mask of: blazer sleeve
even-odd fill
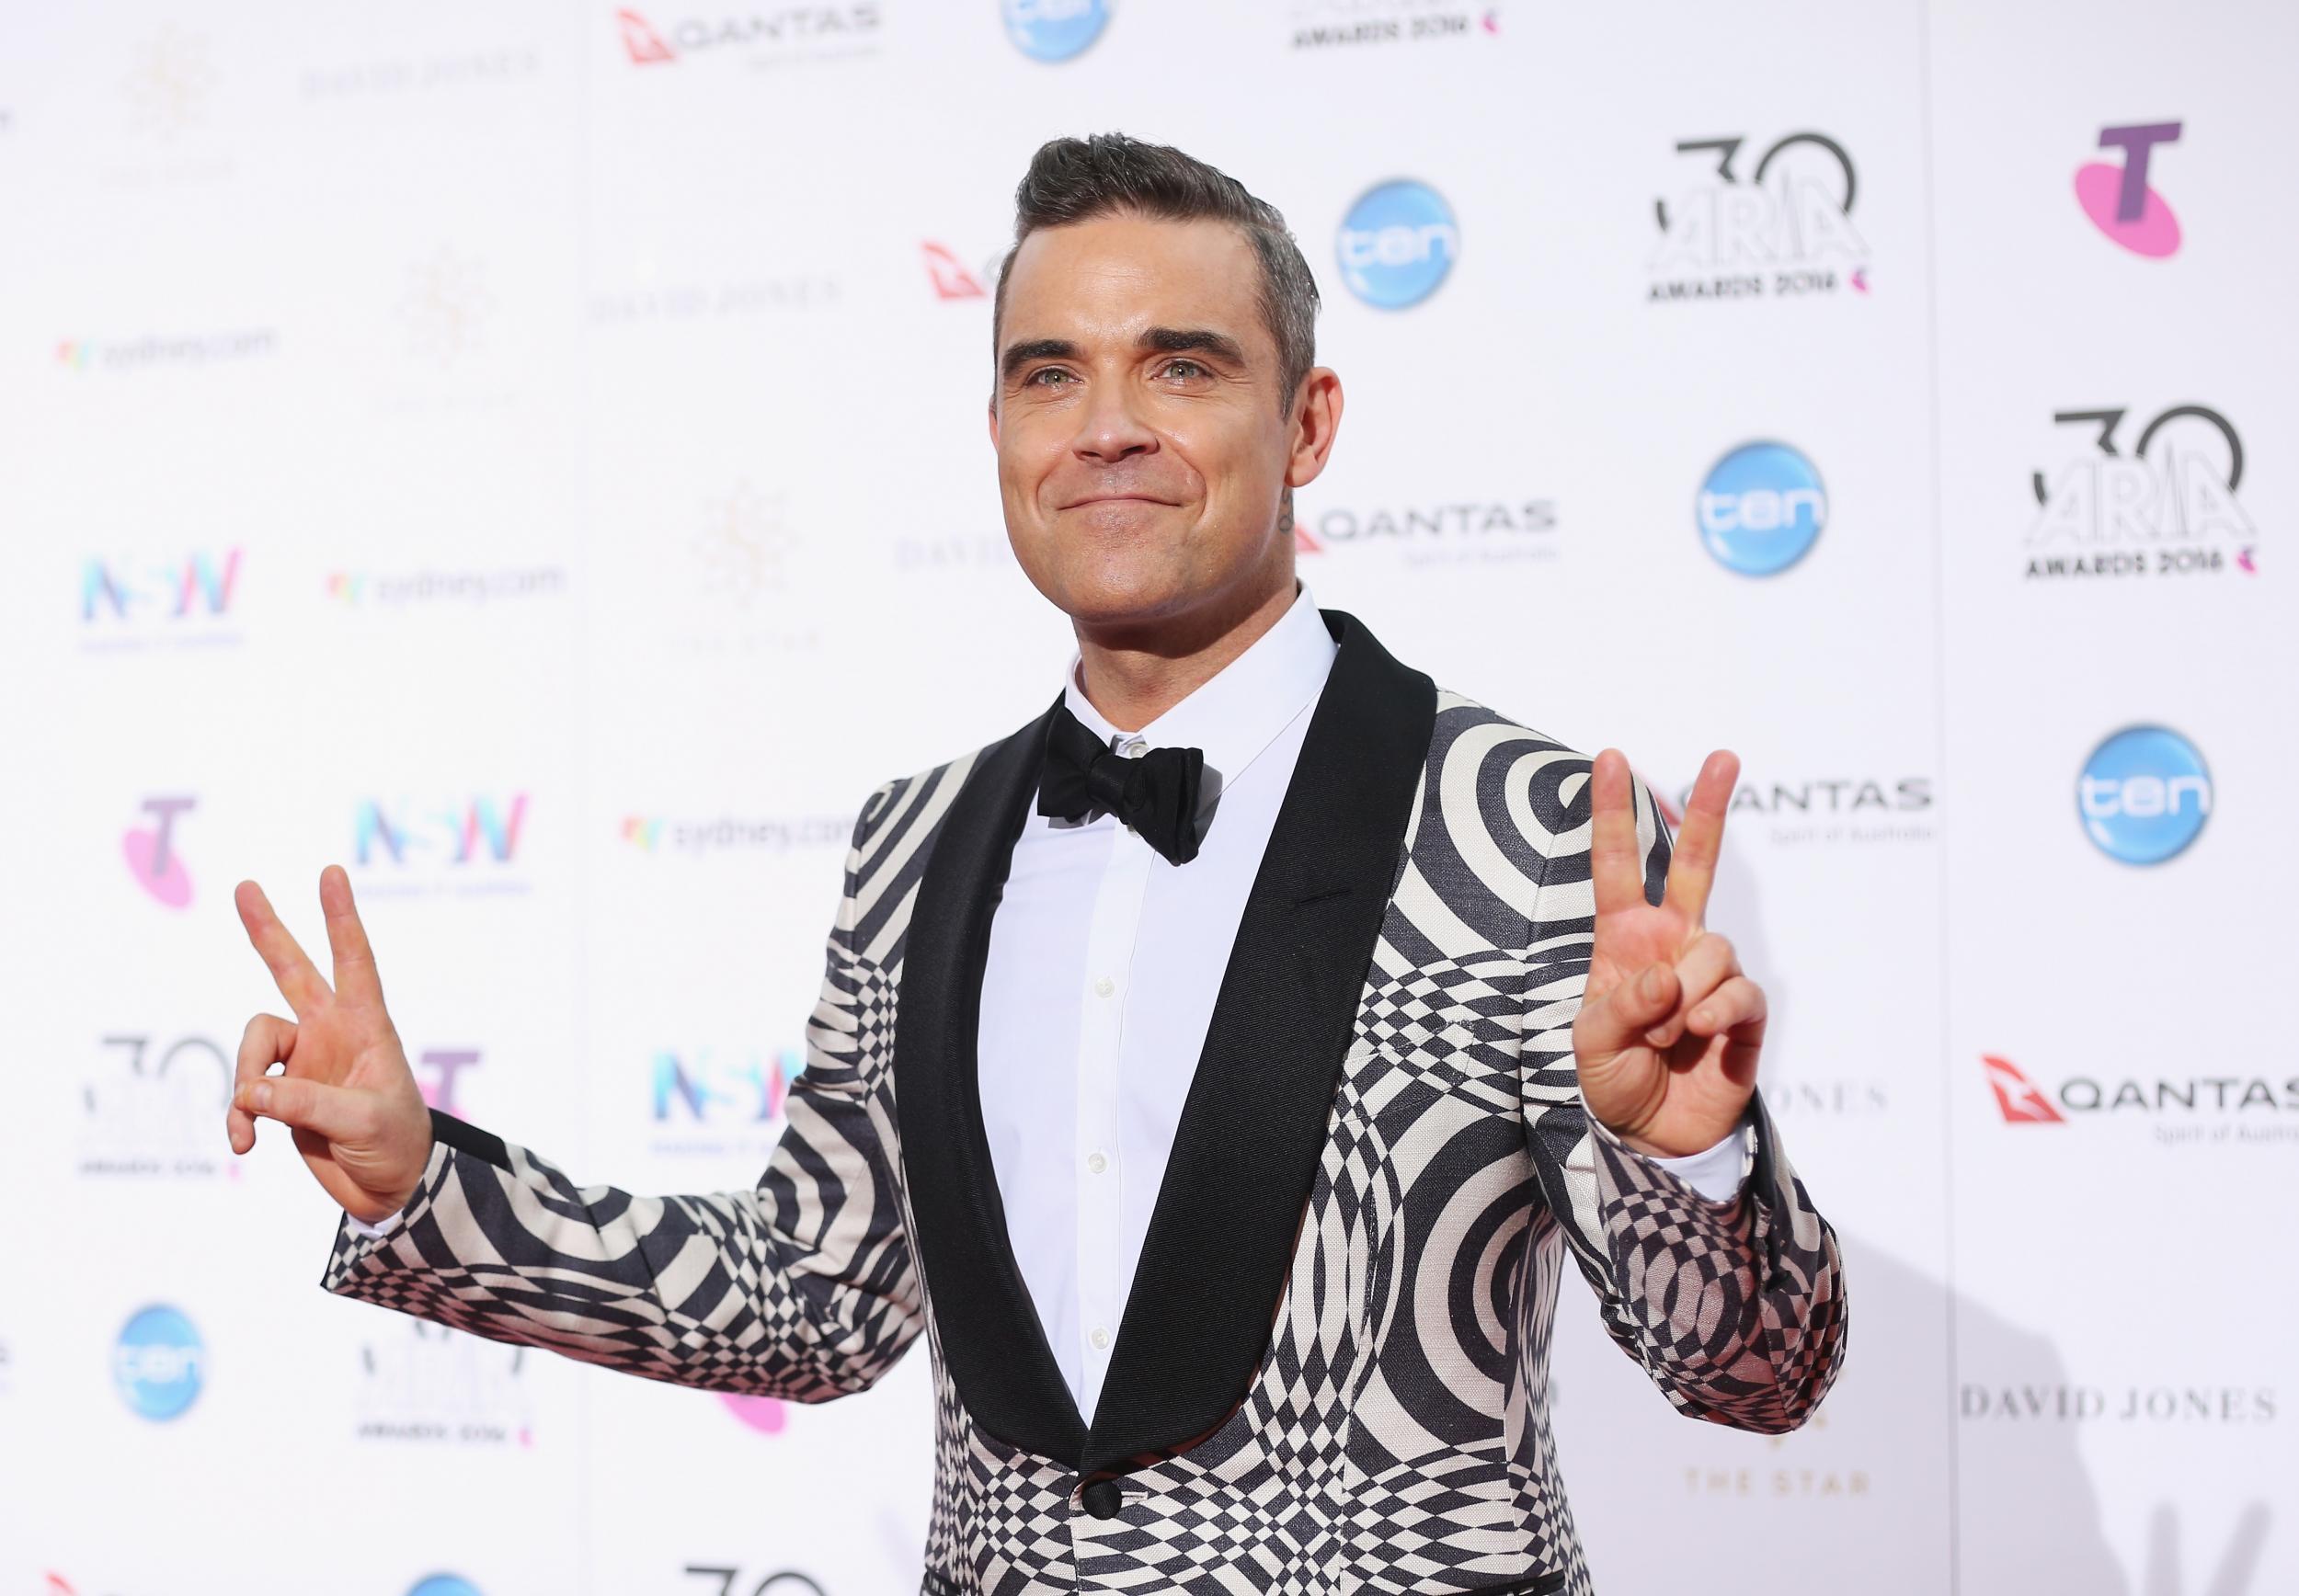
[[[1744,1180],[1736,1198],[1716,1203],[1625,1144],[1588,1114],[1579,1087],[1571,1035],[1585,986],[1595,920],[1587,845],[1588,795],[1584,782],[1567,830],[1542,866],[1529,935],[1521,1066],[1532,1151],[1542,1191],[1584,1275],[1596,1292],[1607,1331],[1679,1410],[1691,1417],[1769,1434],[1797,1429],[1824,1396],[1841,1367],[1847,1326],[1843,1268],[1836,1237],[1789,1163],[1759,1093],[1743,1126]],[[1649,792],[1640,780],[1634,789],[1649,900],[1659,901],[1672,843]]]
[[[818,1003],[806,1032],[806,1066],[785,1097],[787,1125],[754,1189],[709,1195],[639,1197],[610,1186],[578,1186],[544,1157],[433,1110],[434,1146],[417,1191],[383,1237],[361,1237],[341,1219],[321,1283],[327,1290],[506,1342],[534,1346],[654,1380],[815,1403],[865,1388],[894,1364],[923,1326],[920,1279],[904,1224],[890,1083],[892,1001],[889,977],[868,958],[856,885],[865,830],[891,788],[876,793],[857,826]]]

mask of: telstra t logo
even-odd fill
[[[2168,122],[2103,127],[2099,136],[2099,148],[2122,150],[2122,163],[2095,162],[2080,166],[2074,180],[2076,196],[2087,216],[2108,238],[2133,253],[2152,258],[2166,258],[2177,252],[2181,241],[2179,225],[2166,200],[2147,184],[2151,156],[2156,146],[2179,142],[2183,123]]]
[[[137,884],[154,899],[172,909],[188,907],[193,892],[184,862],[172,847],[173,826],[179,815],[196,807],[196,797],[181,795],[149,798],[141,805],[143,813],[153,818],[152,826],[130,828],[122,835],[123,856]]]

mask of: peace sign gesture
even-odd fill
[[[333,957],[335,986],[331,988],[279,918],[256,882],[240,882],[234,898],[250,939],[268,966],[296,1020],[261,1013],[249,1021],[239,1052],[226,1134],[236,1154],[255,1146],[257,1114],[288,1123],[304,1161],[332,1199],[350,1214],[372,1224],[397,1211],[413,1195],[432,1147],[429,1113],[384,1005],[374,960],[343,867],[330,864],[321,874],[319,893]],[[272,1064],[285,1064],[284,1076],[268,1075]]]
[[[1606,749],[1593,764],[1591,861],[1596,929],[1583,1001],[1573,1030],[1582,1094],[1590,1113],[1637,1151],[1671,1157],[1704,1152],[1734,1131],[1753,1092],[1767,1011],[1762,988],[1744,975],[1729,940],[1703,929],[1703,917],[1720,851],[1725,814],[1740,767],[1731,751],[1712,752],[1700,771],[1679,827],[1661,905],[1646,902],[1628,761],[1618,750]]]

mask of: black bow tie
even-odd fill
[[[1078,821],[1096,813],[1110,813],[1174,865],[1185,864],[1196,856],[1204,827],[1197,821],[1205,758],[1198,748],[1159,747],[1133,758],[1116,754],[1062,704],[1056,704],[1047,740],[1037,802],[1038,814]]]

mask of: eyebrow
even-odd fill
[[[1239,341],[1213,329],[1154,327],[1145,330],[1137,342],[1137,348],[1144,353],[1173,354],[1190,352],[1202,353],[1241,367],[1247,361]],[[1001,379],[1011,382],[1022,367],[1039,359],[1081,359],[1081,347],[1070,341],[1055,337],[1016,342],[1006,348],[1000,361]]]

